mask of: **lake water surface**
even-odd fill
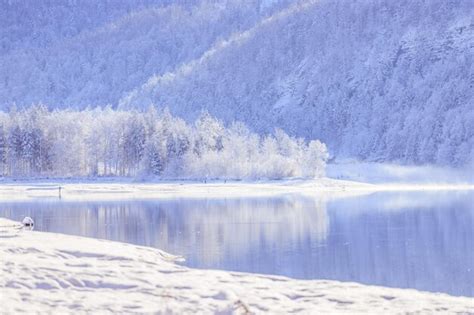
[[[369,195],[328,200],[324,197],[306,197],[295,195],[268,198],[144,200],[112,202],[71,202],[49,199],[25,202],[0,202],[0,216],[20,220],[25,216],[30,216],[36,221],[35,230],[87,236],[154,247],[186,257],[185,265],[196,268],[217,269],[282,275],[302,279],[329,279],[403,288],[408,288],[474,297],[474,192],[406,192],[401,193],[376,193]]]

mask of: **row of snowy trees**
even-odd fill
[[[227,127],[204,111],[193,124],[187,124],[184,120],[174,117],[166,110],[159,112],[152,107],[147,112],[127,111],[116,111],[109,108],[79,111],[65,110],[48,111],[44,106],[34,106],[20,111],[0,112],[0,170],[3,176],[53,176],[57,177],[76,176],[122,176],[197,179],[276,179],[292,177],[314,178],[323,176],[328,153],[324,144],[317,140],[308,142],[303,139],[290,137],[281,130],[276,130],[273,135],[258,136],[241,123],[234,123]]]

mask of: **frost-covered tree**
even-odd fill
[[[47,111],[42,105],[22,110],[13,110],[9,113],[0,113],[0,154],[5,176],[134,176],[172,179],[176,178],[197,179],[276,179],[294,177],[315,178],[323,176],[327,154],[326,147],[318,141],[307,142],[302,139],[291,137],[279,129],[272,135],[261,136],[251,132],[243,123],[233,123],[229,128],[207,113],[203,113],[193,124],[188,124],[182,119],[172,116],[167,110],[161,111],[150,109],[146,112],[130,111],[115,111],[110,108],[79,111],[63,110]]]
[[[3,125],[0,124],[0,176],[2,176],[6,173],[7,157],[7,141]]]
[[[218,151],[222,149],[222,136],[224,129],[222,123],[213,117],[206,111],[199,116],[195,123],[196,133],[196,139],[195,148],[198,154],[203,153],[210,150],[214,151]]]
[[[139,167],[139,164],[144,155],[145,150],[146,136],[146,131],[144,123],[141,117],[133,115],[124,127],[125,128],[123,137],[122,146],[123,162],[121,171],[121,175],[128,175],[136,173]]]
[[[145,153],[144,157],[142,161],[142,175],[144,176],[148,175],[157,176],[161,175],[166,165],[166,150],[163,139],[160,134],[156,133],[149,139],[146,145],[145,149]]]
[[[24,153],[23,155],[24,150],[23,139],[23,132],[17,124],[16,126],[11,126],[9,130],[8,137],[9,154],[8,156],[9,174],[14,175],[22,175],[25,171],[25,164],[23,159]]]
[[[318,140],[311,140],[308,144],[304,149],[304,155],[302,161],[302,173],[309,177],[314,177],[316,178],[324,176],[325,163],[329,157],[326,145]]]

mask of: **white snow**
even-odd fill
[[[129,179],[111,178],[107,179],[86,180],[81,179],[45,180],[29,180],[21,181],[5,180],[0,186],[0,200],[7,201],[16,201],[40,198],[59,198],[59,187],[61,187],[61,199],[66,200],[110,200],[143,199],[196,198],[237,197],[273,196],[287,194],[315,195],[320,194],[326,197],[336,196],[340,197],[349,195],[366,194],[378,191],[416,191],[439,190],[474,190],[474,184],[413,184],[407,183],[373,184],[326,178],[314,180],[301,180],[297,179],[272,181],[209,181],[205,182],[195,181],[168,181],[146,182],[135,182]]]
[[[210,270],[196,270],[181,266],[175,263],[179,258],[156,249],[108,241],[56,234],[23,230],[18,228],[22,225],[0,217],[0,304],[4,313],[99,313],[103,314],[121,312],[130,313],[157,312],[182,314],[187,313],[230,313],[243,314],[267,312],[272,313],[370,313],[379,314],[415,312],[425,313],[444,312],[474,312],[474,301],[466,297],[454,297],[444,294],[422,292],[410,289],[398,289],[322,280],[296,280],[283,277]]]

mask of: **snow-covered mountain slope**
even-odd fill
[[[65,1],[57,0],[1,0],[0,5],[0,54],[6,54],[21,49],[28,48],[32,49],[43,48],[65,39],[73,37],[84,31],[96,28],[120,18],[134,10],[144,9],[153,5],[164,5],[166,0],[138,0],[134,1],[122,0],[111,0],[93,1],[81,0],[77,1],[69,0]]]
[[[241,120],[259,131],[267,132],[278,126],[293,134],[324,140],[335,155],[382,161],[390,160],[405,163],[430,163],[460,165],[472,163],[474,152],[474,85],[473,62],[474,40],[474,2],[462,0],[444,1],[344,1],[325,0],[321,1],[307,1],[274,14],[249,30],[233,36],[209,49],[205,54],[174,71],[150,78],[148,82],[121,100],[121,108],[146,107],[153,103],[162,106],[168,106],[173,113],[192,119],[204,108],[214,115],[226,121]]]
[[[52,108],[99,106],[110,104],[115,105],[125,93],[145,83],[149,77],[172,71],[179,65],[199,57],[212,46],[215,41],[226,38],[232,33],[246,30],[278,7],[261,6],[262,0],[229,0],[224,2],[215,0],[153,0],[64,1],[59,0],[37,1],[30,0],[24,1],[10,0],[0,2],[0,109],[8,109],[13,103],[21,107],[41,102]]]
[[[22,107],[41,102],[52,108],[81,108],[111,104],[124,109],[146,108],[151,104],[170,108],[171,112],[192,122],[204,109],[226,122],[241,120],[258,132],[271,132],[278,126],[293,135],[323,140],[333,155],[367,160],[422,164],[431,163],[458,166],[474,163],[474,73],[473,68],[474,34],[474,2],[467,0],[402,0],[398,1],[358,0],[351,1],[335,0],[146,0],[66,1],[0,0],[0,110],[8,110],[13,104]]]

